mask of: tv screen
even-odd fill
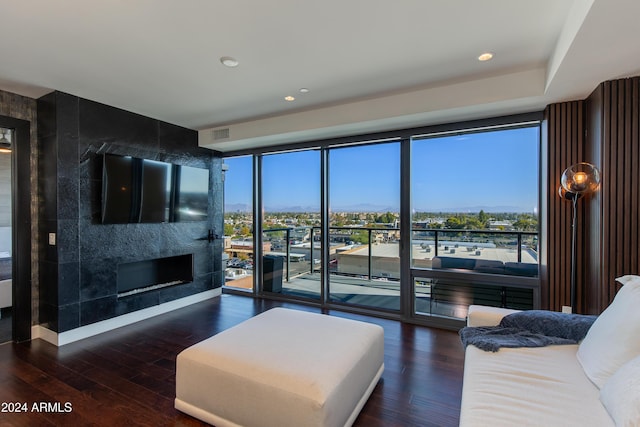
[[[208,213],[209,170],[119,155],[105,154],[103,164],[102,203],[102,223],[154,223],[172,221],[199,221],[206,220]]]
[[[177,185],[175,209],[175,221],[199,221],[206,220],[208,215],[209,171],[210,170],[185,166],[181,166],[176,178]]]
[[[132,221],[132,214],[134,213],[133,204],[135,179],[133,177],[133,158],[120,156],[105,155],[103,165],[102,207],[102,223],[128,223]]]
[[[167,222],[169,218],[171,183],[171,173],[172,165],[166,163],[148,160],[143,160],[142,167],[142,190],[141,194],[139,222],[145,223],[162,222]]]

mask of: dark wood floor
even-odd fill
[[[0,412],[0,425],[31,426],[73,425],[120,426],[202,426],[206,424],[174,410],[176,355],[185,348],[269,308],[281,306],[315,312],[320,309],[301,305],[253,299],[241,296],[224,295],[214,299],[58,348],[39,339],[23,344],[0,344],[0,402],[3,410],[16,410],[10,403],[27,403],[27,413]],[[380,324],[385,330],[385,370],[381,380],[356,421],[355,426],[458,426],[464,353],[456,333],[405,324],[389,320],[332,311],[332,315]],[[60,408],[48,407],[64,411],[66,402],[71,403],[71,412],[34,412],[33,403],[61,403]]]

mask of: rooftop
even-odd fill
[[[489,245],[477,249],[473,249],[475,245],[470,245],[466,242],[443,242],[438,250],[438,255],[443,256],[473,259],[494,260],[505,262],[518,262],[518,255],[516,248],[500,248]],[[399,245],[396,243],[383,243],[372,245],[372,255],[379,257],[399,257]],[[424,248],[419,245],[414,244],[412,247],[412,255],[413,259],[431,259],[436,256],[434,244],[428,245]],[[354,246],[352,250],[340,252],[343,254],[362,256],[368,256],[369,252],[368,245]],[[535,252],[529,249],[523,248],[521,256],[522,258],[521,262],[530,263],[537,263],[537,256]]]

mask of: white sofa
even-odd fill
[[[640,426],[640,276],[625,276],[616,280],[624,285],[611,305],[597,319],[579,345],[556,345],[534,348],[503,348],[496,352],[486,352],[470,344],[466,347],[460,426]],[[467,326],[496,326],[505,315],[515,311],[481,306],[470,306]]]

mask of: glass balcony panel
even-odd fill
[[[473,304],[524,310],[533,309],[533,300],[534,296],[533,289],[507,285],[503,286],[477,282],[473,280],[463,281],[445,278],[431,278],[425,277],[414,277],[415,310],[417,314],[431,316],[462,320],[466,319],[468,312],[468,307]]]
[[[330,259],[329,263],[330,281],[330,300],[350,304],[370,306],[391,310],[399,310],[400,292],[400,273],[398,229],[348,228],[332,228],[330,230]]]
[[[413,229],[412,234],[412,256],[414,268],[455,269],[478,273],[538,277],[538,269],[537,232],[506,232],[474,230],[441,230]]]
[[[309,227],[304,227],[304,229],[295,229],[300,233],[304,233],[304,240],[289,239],[289,256],[286,268],[287,275],[285,283],[283,285],[283,293],[299,297],[316,299],[320,298],[321,256],[322,251],[320,235],[321,231],[319,228]]]

